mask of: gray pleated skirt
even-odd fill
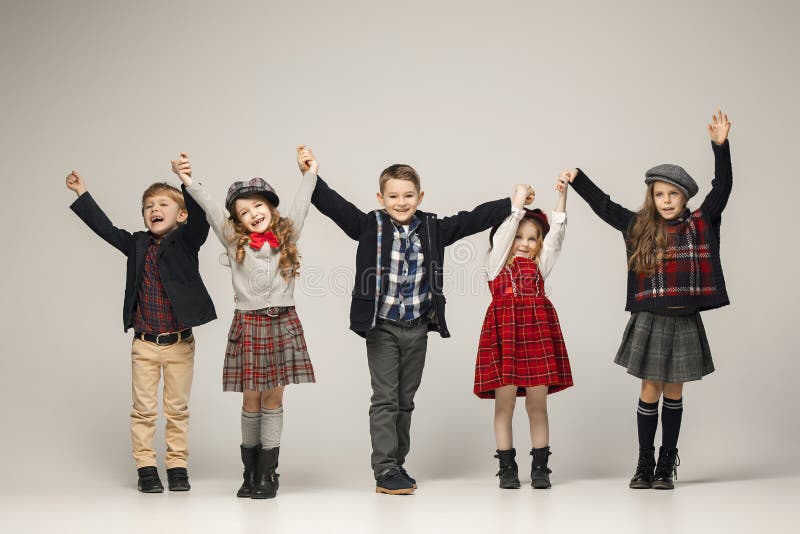
[[[715,370],[703,324],[699,312],[686,316],[668,316],[647,312],[633,312],[624,332],[622,341],[614,362],[626,368],[628,373],[642,379],[678,383],[698,380]]]

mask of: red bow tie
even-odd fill
[[[265,243],[269,244],[270,248],[276,249],[281,245],[272,231],[268,231],[263,233],[250,233],[251,240],[249,244],[252,249],[256,250],[260,250]]]

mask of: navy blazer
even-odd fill
[[[198,326],[217,318],[213,302],[200,276],[198,254],[209,233],[209,226],[204,212],[192,197],[183,191],[188,215],[187,221],[162,239],[157,254],[157,260],[161,281],[179,322],[188,327]],[[114,226],[89,193],[85,192],[69,207],[99,236],[127,256],[127,272],[123,311],[123,325],[125,332],[133,326],[133,318],[139,286],[142,282],[146,254],[151,234],[146,231],[129,232]]]
[[[377,218],[374,211],[365,213],[331,189],[323,179],[318,177],[311,203],[322,213],[331,219],[352,239],[358,241],[355,278],[350,311],[350,329],[364,338],[374,324],[377,310],[376,276],[380,276],[382,289],[387,287],[390,268],[393,237],[392,223],[388,216],[383,217],[381,256],[381,265],[376,267],[377,245]],[[415,215],[420,219],[418,232],[424,257],[424,266],[431,290],[433,317],[427,329],[438,331],[442,337],[450,337],[445,318],[445,297],[442,291],[443,279],[444,248],[462,238],[482,231],[502,222],[511,212],[511,203],[509,197],[481,204],[471,211],[461,211],[455,215],[439,219],[436,214],[417,210]]]

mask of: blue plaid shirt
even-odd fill
[[[419,237],[417,231],[421,221],[414,215],[407,229],[392,221],[393,233],[393,241],[391,253],[391,264],[388,276],[388,286],[381,293],[378,308],[378,316],[383,319],[409,321],[424,315],[429,311],[431,304],[431,298],[430,289],[423,262],[424,258]]]

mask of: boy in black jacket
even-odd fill
[[[482,204],[471,211],[440,219],[434,214],[416,210],[424,195],[417,172],[408,165],[396,164],[385,169],[380,176],[377,197],[382,209],[364,213],[333,190],[319,177],[312,198],[312,204],[332,220],[351,238],[359,242],[356,259],[356,273],[350,312],[350,329],[366,339],[368,361],[373,392],[369,414],[372,445],[372,464],[378,493],[399,494],[413,493],[417,483],[403,468],[410,446],[410,427],[414,396],[420,384],[425,360],[428,331],[435,330],[443,337],[450,337],[445,320],[445,298],[442,292],[444,248],[462,238],[483,231],[504,220],[511,212],[511,200],[506,198]],[[300,146],[301,160],[311,161],[314,157],[308,148]],[[527,196],[528,186],[518,186]]]
[[[134,328],[135,335],[132,347],[132,395],[131,430],[134,458],[137,462],[139,491],[146,493],[161,493],[164,489],[157,471],[153,440],[158,412],[158,387],[162,371],[164,380],[163,407],[166,420],[167,467],[168,483],[170,491],[186,491],[190,489],[187,467],[188,449],[189,398],[193,376],[194,342],[191,328],[213,320],[216,316],[212,301],[201,279],[198,268],[198,251],[208,236],[209,226],[203,211],[190,196],[165,183],[154,183],[143,193],[142,213],[147,231],[130,232],[115,227],[87,191],[84,180],[75,170],[66,177],[67,187],[79,196],[70,207],[95,233],[127,256],[127,274],[123,313],[124,329]]]

